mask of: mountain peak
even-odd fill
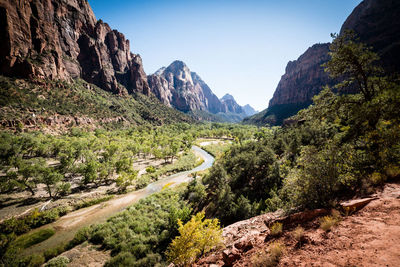
[[[184,62],[179,60],[176,60],[172,62],[168,67],[169,68],[180,69],[184,69],[186,67],[187,69],[187,65]]]
[[[226,94],[219,100],[224,101],[231,100],[235,101],[235,100],[233,96],[227,93],[228,94]]]
[[[247,116],[251,116],[259,112],[257,111],[253,108],[253,107],[248,104],[246,104],[246,105],[242,107]]]

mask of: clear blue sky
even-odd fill
[[[146,73],[150,74],[178,59],[184,61],[192,71],[197,72],[219,98],[226,93],[232,94],[240,105],[250,104],[259,111],[266,108],[289,60],[295,60],[309,47],[315,43],[330,42],[330,33],[339,31],[342,24],[346,18],[362,0],[196,0],[144,0],[140,1],[128,0],[89,0],[97,19],[101,19],[125,35],[130,41],[132,51],[141,55]]]

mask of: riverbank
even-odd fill
[[[56,221],[52,223],[36,229],[33,232],[48,228],[53,228],[57,231],[53,236],[46,240],[27,249],[22,253],[25,255],[29,255],[42,253],[49,248],[57,246],[57,244],[65,243],[72,240],[78,230],[83,227],[103,222],[108,218],[140,200],[154,193],[162,190],[165,185],[175,186],[185,182],[189,182],[191,178],[190,174],[210,168],[214,162],[214,158],[208,153],[197,146],[193,146],[192,150],[203,158],[204,162],[199,166],[191,170],[175,174],[159,180],[148,185],[146,188],[125,194],[108,201],[70,213],[60,218]]]

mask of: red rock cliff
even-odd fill
[[[91,8],[86,0],[0,0],[0,74],[10,76],[47,78],[52,79],[62,79],[81,78],[111,92],[122,94],[137,91],[148,94],[149,90],[146,74],[144,73],[140,56],[130,52],[129,43],[125,38],[123,34],[111,29],[108,24],[96,20]]]

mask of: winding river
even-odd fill
[[[58,246],[58,244],[65,243],[72,240],[78,230],[83,227],[103,222],[113,215],[119,212],[138,201],[154,193],[161,191],[166,184],[170,184],[174,186],[191,180],[192,179],[189,175],[195,172],[205,170],[211,167],[214,161],[214,157],[199,147],[193,145],[192,150],[203,158],[204,162],[194,169],[174,174],[150,184],[145,188],[119,196],[108,201],[69,213],[50,224],[45,225],[32,231],[31,233],[38,230],[53,227],[56,231],[56,233],[48,239],[25,250],[23,254],[30,255],[43,252],[49,248]]]

